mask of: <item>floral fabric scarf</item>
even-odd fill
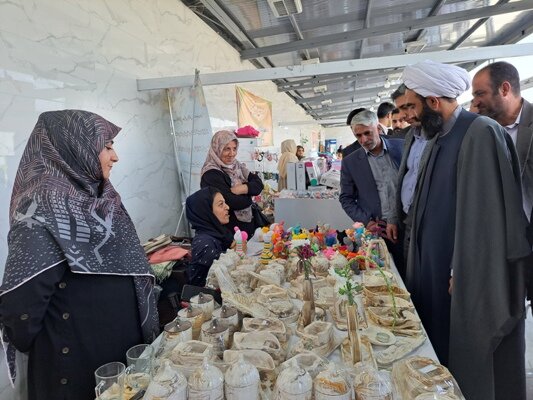
[[[41,114],[25,148],[15,180],[10,207],[10,230],[8,236],[8,254],[3,282],[0,288],[0,296],[22,285],[33,277],[66,260],[72,272],[83,274],[121,275],[133,277],[136,293],[144,341],[151,342],[158,333],[158,318],[153,290],[154,279],[134,226],[117,193],[109,180],[104,180],[99,155],[105,145],[117,135],[121,129],[99,116],[90,112],[75,110],[63,110]],[[15,377],[14,363],[15,349],[4,339],[4,346],[13,382]]]

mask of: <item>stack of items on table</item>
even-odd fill
[[[279,193],[279,198],[299,198],[322,199],[334,199],[338,200],[340,193],[338,189],[329,189],[315,190],[297,191],[285,189]]]
[[[379,399],[463,399],[460,389],[447,369],[434,360],[412,354],[426,339],[407,292],[398,286],[390,269],[390,257],[381,239],[377,239],[360,224],[348,231],[343,245],[336,243],[336,235],[325,225],[311,231],[295,228],[286,231],[282,224],[274,224],[268,229],[260,230],[255,234],[264,246],[260,257],[250,258],[239,252],[229,250],[213,263],[208,276],[208,285],[222,291],[223,305],[218,309],[211,295],[201,294],[192,298],[189,308],[180,310],[177,319],[166,325],[157,347],[152,380],[147,384],[145,399],[167,398],[184,399],[204,398],[251,399],[265,398],[288,399],[298,398]]]
[[[179,306],[179,297],[183,287],[187,282],[187,277],[186,272],[188,263],[191,258],[190,250],[192,241],[188,238],[180,238],[163,234],[146,242],[143,247],[158,284],[162,289],[159,296],[158,307],[160,322],[163,325],[167,323],[176,317],[176,311]]]

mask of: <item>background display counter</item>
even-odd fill
[[[353,222],[350,218],[344,211],[338,199],[321,199],[299,198],[279,198],[274,201],[274,209],[275,221],[285,221],[285,226],[288,227],[299,225],[306,228],[310,228],[315,226],[317,222],[329,224],[331,228],[341,231],[352,227]]]

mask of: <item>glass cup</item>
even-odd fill
[[[125,365],[120,362],[110,362],[99,367],[95,372],[96,385],[95,390],[97,400],[122,400],[124,384],[125,369],[126,369]]]
[[[125,380],[126,386],[125,390],[127,395],[134,394],[141,390],[147,389],[152,375],[152,364],[154,352],[154,347],[148,344],[142,344],[131,347],[126,354],[128,368],[126,370]]]

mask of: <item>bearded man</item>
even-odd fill
[[[414,106],[408,112],[417,117],[428,140],[436,138],[427,161],[423,166],[414,200],[411,238],[406,276],[406,284],[441,363],[448,365],[467,399],[525,399],[524,325],[525,283],[523,270],[515,262],[531,252],[526,237],[527,219],[522,211],[518,159],[511,139],[496,121],[462,110],[456,98],[470,87],[470,79],[466,70],[455,66],[426,61],[405,68],[403,78],[406,88],[406,101]]]

